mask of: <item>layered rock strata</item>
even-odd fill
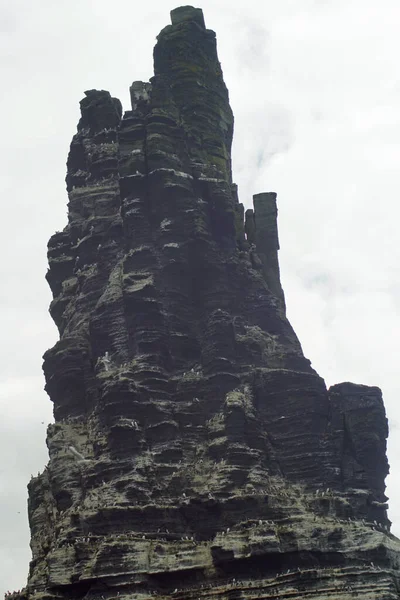
[[[345,382],[327,390],[324,381],[311,367],[285,314],[285,303],[279,275],[276,194],[267,193],[254,196],[254,210],[243,211],[231,173],[232,112],[217,55],[215,33],[206,29],[201,9],[184,6],[171,12],[172,24],[161,30],[154,52],[154,75],[149,82],[134,82],[131,87],[132,109],[123,114],[120,102],[105,91],[88,90],[80,104],[82,116],[71,144],[67,167],[68,225],[49,240],[47,278],[54,297],[49,310],[60,332],[60,341],[44,355],[46,389],[54,406],[55,423],[48,427],[47,442],[50,459],[45,471],[28,484],[32,558],[27,586],[18,597],[40,599],[186,598],[361,598],[385,600],[399,598],[399,542],[390,532],[385,492],[387,423],[380,389]]]

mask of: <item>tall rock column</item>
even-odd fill
[[[247,240],[250,244],[251,255],[254,266],[261,266],[264,276],[269,288],[280,302],[283,313],[285,313],[285,304],[284,295],[280,280],[280,274],[278,256],[279,245],[277,223],[276,193],[261,193],[253,196],[254,209],[247,209],[245,216],[245,229]],[[254,256],[254,250],[258,255],[258,257]]]
[[[217,55],[215,33],[206,29],[202,10],[185,5],[171,12],[172,23],[161,31],[154,52],[155,75],[148,82],[134,81],[130,88],[132,108],[123,114],[119,101],[105,91],[88,90],[80,104],[82,116],[72,141],[67,165],[68,225],[50,239],[48,280],[54,297],[49,310],[60,332],[60,341],[43,355],[47,391],[54,406],[55,423],[48,426],[49,464],[28,486],[32,557],[27,586],[16,598],[38,599],[185,598],[348,598],[352,596],[383,600],[398,598],[399,543],[389,532],[385,491],[387,424],[380,389],[344,383],[327,390],[324,381],[311,367],[287,318],[279,275],[275,193],[254,196],[255,211],[244,214],[231,173],[232,112]]]

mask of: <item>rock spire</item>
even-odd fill
[[[29,516],[32,554],[27,587],[14,597],[35,600],[93,599],[202,598],[362,598],[385,600],[399,598],[399,542],[390,532],[385,492],[387,423],[380,389],[344,382],[327,390],[323,379],[312,369],[285,314],[285,303],[279,275],[276,194],[265,193],[254,195],[254,210],[243,211],[231,173],[233,117],[217,54],[215,33],[206,28],[201,9],[185,6],[171,11],[171,23],[160,32],[154,51],[154,75],[149,82],[136,81],[130,86],[132,109],[123,113],[121,103],[106,91],[88,90],[81,102],[81,118],[71,144],[67,165],[68,225],[49,239],[47,279],[53,294],[50,310],[61,338],[44,356],[45,389],[54,405],[55,423],[48,426],[47,439],[50,460],[43,473],[29,482]]]

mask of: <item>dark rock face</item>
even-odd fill
[[[49,465],[29,485],[29,512],[33,557],[23,598],[149,598],[154,593],[163,598],[366,598],[383,600],[398,598],[399,541],[390,534],[385,492],[387,423],[380,390],[345,382],[329,389],[311,367],[285,315],[285,303],[279,275],[276,194],[256,194],[253,209],[243,212],[231,174],[232,112],[217,55],[215,33],[205,28],[202,10],[187,6],[171,11],[172,23],[160,33],[154,52],[155,75],[148,83],[135,81],[131,87],[132,109],[123,115],[120,102],[105,91],[89,90],[81,103],[82,116],[68,156],[69,223],[49,240],[47,279],[54,297],[49,310],[60,332],[60,341],[43,356],[47,391],[54,406],[55,423],[48,428]]]

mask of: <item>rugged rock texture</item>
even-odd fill
[[[37,599],[145,599],[155,594],[162,598],[292,598],[359,598],[386,600],[399,598],[399,541],[390,534],[385,492],[387,424],[380,389],[346,383],[328,389],[307,360],[285,314],[285,304],[279,276],[276,194],[256,194],[253,209],[244,212],[231,177],[232,112],[217,55],[215,33],[205,28],[202,10],[184,6],[171,12],[172,23],[161,31],[154,52],[155,76],[148,82],[134,82],[131,87],[132,109],[122,114],[121,103],[105,91],[90,90],[81,102],[82,116],[68,156],[69,223],[50,239],[48,280],[54,296],[50,309],[61,339],[44,357],[45,387],[54,405],[55,423],[49,426],[47,439],[50,461],[44,472],[29,483],[29,512],[33,554],[27,586],[19,597]]]

